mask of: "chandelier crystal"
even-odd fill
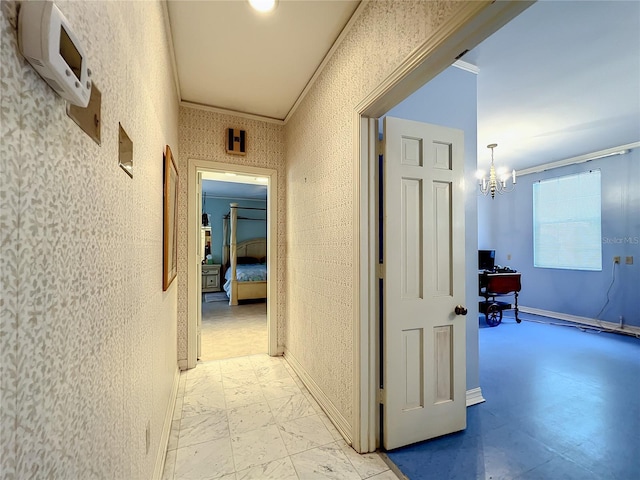
[[[494,143],[487,146],[487,148],[491,149],[491,163],[488,180],[482,171],[478,173],[480,192],[484,195],[490,195],[494,199],[496,194],[508,193],[514,190],[516,182],[516,171],[512,169],[511,176],[509,173],[501,169],[497,171],[494,164],[494,149],[498,145]],[[512,180],[512,185],[508,186],[507,182],[510,176]]]

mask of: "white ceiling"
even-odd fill
[[[496,163],[518,170],[640,140],[640,2],[602,1],[543,1],[535,4],[462,58],[478,67],[478,167],[486,167],[491,159],[486,144],[499,143],[495,153]],[[168,9],[173,39],[181,97],[183,101],[282,120],[286,117],[359,3],[355,1],[280,0],[277,9],[271,14],[261,15],[251,10],[246,1],[189,1],[169,0]]]
[[[495,153],[496,163],[518,170],[639,141],[640,137],[640,2],[600,1],[575,2],[543,1],[535,4],[482,43],[462,59],[478,66],[478,166],[486,169],[490,162],[490,151],[485,147],[491,143],[498,143]]]
[[[298,98],[360,2],[352,0],[313,1],[309,0],[279,0],[276,10],[268,14],[261,14],[253,10],[245,0],[225,1],[186,1],[169,0],[168,7],[182,101],[195,103],[283,120]]]

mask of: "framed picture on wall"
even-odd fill
[[[177,274],[177,231],[178,181],[178,171],[170,148],[167,144],[164,159],[164,200],[163,215],[164,219],[163,234],[163,291],[166,291]]]

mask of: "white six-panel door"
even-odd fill
[[[386,117],[384,121],[383,147],[384,163],[384,205],[383,356],[383,443],[387,450],[464,429],[466,425],[465,318],[455,313],[455,305],[464,305],[464,273],[463,131],[395,118]]]

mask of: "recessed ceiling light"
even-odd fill
[[[248,0],[251,7],[260,12],[265,13],[269,12],[274,10],[277,4],[277,0]]]

